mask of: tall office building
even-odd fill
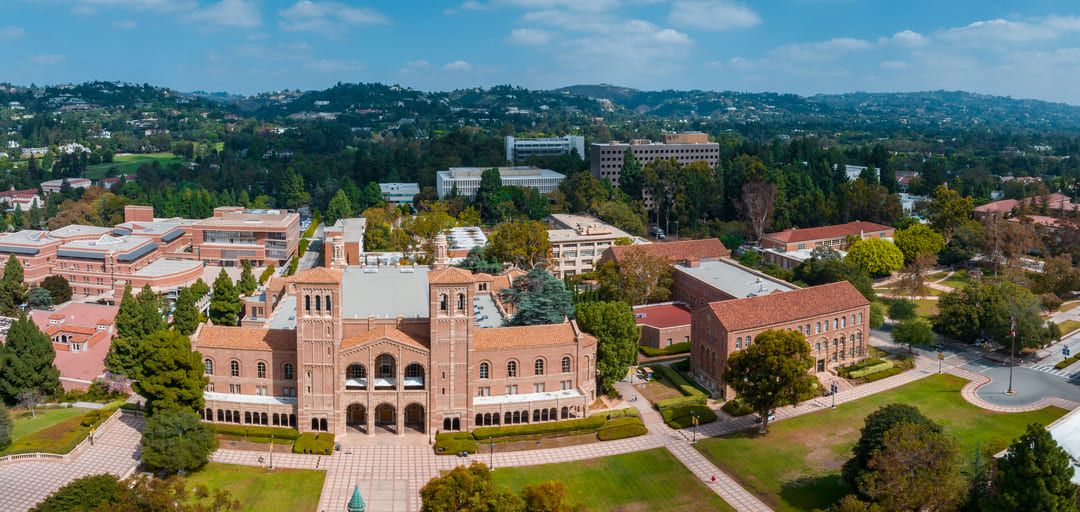
[[[683,165],[698,161],[704,161],[711,167],[715,167],[719,157],[719,143],[709,142],[707,134],[699,132],[686,132],[674,134],[666,134],[664,142],[656,142],[645,139],[636,139],[625,142],[612,141],[607,143],[594,143],[590,145],[589,155],[590,171],[597,178],[609,180],[613,185],[618,186],[620,173],[623,166],[625,153],[628,148],[643,167],[654,160],[674,159]],[[651,209],[654,203],[647,190],[643,196],[645,208]]]
[[[576,149],[580,157],[585,158],[584,136],[567,135],[567,136],[548,138],[516,138],[512,136],[505,136],[506,161],[514,164],[523,162],[533,156],[551,156],[569,153],[572,149]]]

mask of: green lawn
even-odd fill
[[[13,443],[4,450],[0,451],[0,456],[12,454],[39,452],[64,454],[74,448],[86,435],[89,429],[80,425],[83,416],[91,410],[79,408],[60,408],[38,410],[35,419],[28,414],[24,416],[21,410],[14,414]]]
[[[650,450],[582,461],[545,465],[496,469],[493,474],[496,483],[507,486],[519,493],[525,486],[553,479],[562,481],[572,502],[586,506],[594,512],[662,510],[667,511],[697,511],[701,510],[734,511],[731,507],[696,477],[665,448]]]
[[[949,374],[931,376],[893,390],[841,405],[837,409],[808,414],[773,424],[767,436],[759,436],[754,429],[726,437],[705,439],[695,445],[703,454],[776,510],[786,511],[826,509],[849,492],[840,475],[841,466],[850,456],[850,448],[857,441],[865,416],[888,403],[904,403],[918,407],[925,415],[943,425],[946,431],[960,439],[964,461],[972,461],[980,447],[1008,442],[1021,434],[1029,423],[1047,424],[1067,413],[1063,409],[1051,407],[1029,413],[1007,414],[994,413],[972,406],[961,397],[960,390],[967,381]]]
[[[956,289],[965,287],[971,283],[971,279],[966,270],[959,270],[951,276],[940,283],[941,284]]]
[[[1061,330],[1062,336],[1067,335],[1080,328],[1080,321],[1074,320],[1067,320],[1059,324]]]
[[[1071,301],[1073,302],[1064,303],[1059,309],[1059,311],[1064,312],[1070,311],[1075,308],[1080,306],[1080,301]]]
[[[14,420],[14,427],[12,433],[12,439],[16,440],[31,433],[47,428],[69,418],[80,417],[88,412],[89,409],[71,407],[69,408],[41,409],[36,410],[36,415],[31,415],[26,409],[13,409],[11,413]]]
[[[117,170],[115,175],[124,174],[134,174],[142,164],[157,161],[163,166],[173,162],[180,162],[184,160],[169,152],[163,152],[159,153],[136,154],[122,153],[114,156],[113,162],[90,165],[83,174],[83,177],[91,179],[99,179],[107,176],[108,169],[115,167]]]
[[[938,301],[930,299],[919,299],[915,300],[917,307],[917,314],[924,317],[929,317],[938,313]]]
[[[229,491],[233,499],[239,500],[245,510],[268,512],[316,511],[325,476],[325,471],[289,469],[276,469],[271,472],[259,467],[209,463],[202,469],[185,477],[188,489],[194,497],[195,487],[201,485],[206,486],[210,493],[220,489]]]

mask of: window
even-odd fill
[[[305,296],[305,306],[304,308],[306,312],[310,312],[311,310],[311,300],[310,296]]]
[[[735,348],[737,349],[741,349],[742,347],[742,337],[738,337],[736,341]]]
[[[440,304],[439,309],[444,312],[448,310],[448,299],[447,295],[441,293],[440,298]]]
[[[518,386],[516,385],[507,385],[506,388],[506,394],[509,395],[515,395],[517,394]]]
[[[325,298],[326,311],[329,313],[331,312],[331,295],[326,295]]]
[[[204,360],[204,374],[207,375],[213,375],[213,361],[209,358]]]
[[[507,377],[517,377],[517,362],[512,360],[507,362]]]
[[[491,396],[491,394],[490,387],[482,386],[484,387],[478,387],[477,390],[477,396],[482,397]]]
[[[241,386],[238,384],[230,384],[229,389],[229,393],[232,394],[240,394],[241,392]]]
[[[266,379],[266,366],[265,362],[257,362],[257,377],[262,379]]]
[[[489,377],[490,368],[488,363],[485,362],[480,364],[479,371],[479,379],[488,379]]]
[[[284,379],[289,380],[294,380],[294,366],[290,363],[285,363],[283,366],[283,375]]]
[[[816,325],[816,333],[820,334],[822,331],[821,322],[817,322]]]
[[[534,375],[544,375],[544,360],[539,358],[534,361]]]
[[[571,358],[568,356],[564,356],[562,359],[562,373],[570,373],[572,368],[571,367]]]
[[[560,382],[560,389],[563,390],[571,390],[572,388],[572,381],[570,380],[565,380]]]
[[[456,307],[457,311],[464,311],[465,307],[465,295],[459,293],[457,296],[457,300]]]
[[[321,312],[322,308],[321,307],[321,296],[317,295],[315,297],[315,308],[316,312]]]
[[[240,363],[236,360],[230,361],[230,375],[233,377],[239,377],[240,373]]]
[[[535,383],[533,386],[533,392],[536,393],[540,393],[545,391],[545,384],[543,383]]]

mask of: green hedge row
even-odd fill
[[[607,420],[603,415],[594,415],[582,419],[508,426],[490,427],[482,427],[474,429],[473,436],[478,440],[484,440],[491,438],[538,434],[560,433],[581,430],[595,430],[601,428]]]
[[[742,402],[742,401],[736,398],[726,402],[721,408],[726,413],[734,417],[744,416],[753,412],[753,410],[751,406]]]
[[[884,362],[870,366],[854,371],[848,373],[849,378],[856,379],[860,378],[889,369],[893,367],[893,363],[885,360]]]
[[[643,345],[639,346],[639,350],[645,355],[649,357],[656,357],[687,353],[691,351],[691,346],[689,342],[685,342],[681,343],[677,343],[663,348],[657,348]]]
[[[231,424],[223,424],[211,423],[213,430],[218,434],[250,438],[263,438],[268,440],[272,434],[275,440],[290,441],[296,441],[301,435],[299,431],[295,429],[289,428],[258,426],[247,426]]]
[[[868,358],[858,363],[845,367],[837,369],[838,376],[847,377],[849,373],[860,370],[867,367],[876,365],[887,362],[879,358]]]
[[[302,237],[305,238],[311,238],[314,234],[321,221],[320,220],[320,216],[316,215],[313,220],[305,231],[303,232]]]
[[[317,454],[328,455],[332,454],[334,447],[334,435],[329,433],[309,433],[300,434],[293,446],[293,453]]]
[[[903,372],[905,370],[897,367],[893,367],[885,370],[862,377],[862,381],[867,383],[872,382],[896,375]]]
[[[661,415],[668,426],[678,429],[687,428],[693,426],[693,417],[690,413],[696,413],[699,420],[699,425],[710,423],[717,420],[716,413],[708,407],[703,405],[694,405],[675,408],[671,408],[661,411]]]
[[[654,405],[661,413],[664,409],[681,407],[695,405],[705,405],[707,402],[707,397],[704,395],[694,395],[661,400],[657,401]]]
[[[113,404],[100,409],[92,410],[83,415],[80,424],[83,427],[97,427],[112,415],[116,411],[120,408],[120,404]]]
[[[664,365],[658,365],[651,367],[657,372],[661,374],[664,378],[668,380],[685,396],[705,396],[706,394],[693,384],[681,373],[671,367]]]
[[[606,427],[597,432],[597,436],[600,441],[608,441],[633,437],[644,435],[648,433],[648,429],[639,420],[636,423],[619,425],[610,427]]]
[[[479,445],[489,442],[495,443],[540,440],[546,435],[555,434],[583,434],[596,433],[599,440],[609,440],[635,436],[647,433],[647,429],[641,420],[638,411],[634,408],[626,408],[594,414],[586,418],[546,423],[477,428],[472,432],[447,432],[437,434],[434,448],[437,454],[452,455],[462,452],[477,453]]]
[[[1054,365],[1056,369],[1063,369],[1069,366],[1079,360],[1080,360],[1080,355],[1075,355],[1077,356],[1072,356]]]
[[[456,454],[463,452],[477,453],[478,445],[471,432],[447,432],[436,434],[435,453]]]

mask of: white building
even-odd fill
[[[505,136],[505,155],[507,162],[514,164],[522,162],[533,156],[554,156],[569,153],[576,148],[580,158],[585,157],[583,136],[568,135],[563,137],[541,138],[516,138],[512,136]]]
[[[407,204],[411,205],[416,195],[420,194],[420,187],[418,183],[378,183],[381,190],[382,196],[388,203],[395,205]]]
[[[501,167],[497,168],[500,174],[502,185],[536,189],[543,194],[554,192],[565,177],[563,174],[547,169],[542,169],[534,167],[518,166],[516,167]],[[437,172],[436,190],[439,198],[445,198],[455,187],[459,196],[470,197],[475,195],[480,185],[482,173],[489,168],[485,167],[455,167],[448,170]]]
[[[42,182],[40,186],[42,193],[55,193],[60,192],[65,180],[71,188],[87,188],[91,186],[91,180],[84,178],[66,178],[62,179],[50,180]]]
[[[582,215],[562,214],[551,214],[550,219],[554,229],[547,230],[552,252],[551,270],[558,278],[594,271],[594,264],[607,248],[611,247],[619,239],[634,239],[631,235],[594,217]]]

